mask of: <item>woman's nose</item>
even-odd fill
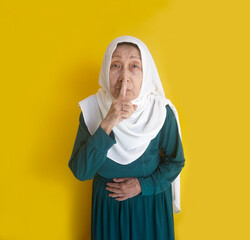
[[[122,82],[126,81],[126,83],[129,79],[129,75],[128,70],[124,69],[121,71],[120,78],[120,82]]]

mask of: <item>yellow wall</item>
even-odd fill
[[[250,239],[249,228],[249,165],[249,78],[249,6],[246,1],[214,0],[210,1],[192,0],[117,1],[113,0],[97,1],[4,1],[0,3],[1,106],[0,217],[0,240],[72,240],[89,239],[90,231],[91,181],[81,182],[74,178],[68,167],[68,163],[76,135],[80,111],[78,102],[97,91],[99,73],[105,49],[111,40],[122,35],[131,35],[137,37],[146,43],[155,61],[167,95],[177,107],[181,124],[186,165],[182,172],[181,185],[181,202],[182,212],[175,216],[176,240],[246,239]]]

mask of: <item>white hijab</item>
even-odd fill
[[[167,115],[166,106],[168,104],[174,112],[178,124],[179,134],[181,135],[178,114],[174,106],[169,99],[166,99],[156,66],[152,57],[147,47],[143,42],[136,38],[131,36],[122,36],[113,40],[108,46],[106,50],[101,68],[99,79],[99,83],[102,88],[95,94],[79,102],[86,124],[90,133],[93,135],[99,126],[101,122],[106,116],[114,98],[110,93],[109,72],[112,55],[117,46],[118,43],[124,42],[128,42],[136,44],[140,50],[142,62],[143,76],[142,84],[140,93],[138,97],[131,102],[138,106],[137,110],[132,114],[130,118],[122,121],[113,128],[114,136],[115,134],[116,143],[108,150],[107,157],[119,164],[126,165],[131,163],[140,157],[145,151],[150,143],[151,140],[156,137],[163,125]],[[173,203],[174,213],[180,212],[180,174],[172,183]]]

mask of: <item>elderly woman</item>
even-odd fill
[[[185,162],[182,145],[177,111],[171,101],[165,98],[163,88],[153,59],[146,45],[137,38],[129,36],[123,36],[115,39],[109,44],[105,53],[99,79],[99,83],[101,87],[97,93],[79,102],[81,110],[78,130],[72,154],[68,164],[75,177],[82,181],[93,178],[92,201],[92,214],[91,235],[93,240],[174,240],[174,226],[173,213],[180,212],[180,174]]]

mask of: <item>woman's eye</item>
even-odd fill
[[[117,64],[113,64],[113,67],[117,68],[119,66]]]
[[[138,68],[138,66],[137,65],[133,65],[133,68]]]

